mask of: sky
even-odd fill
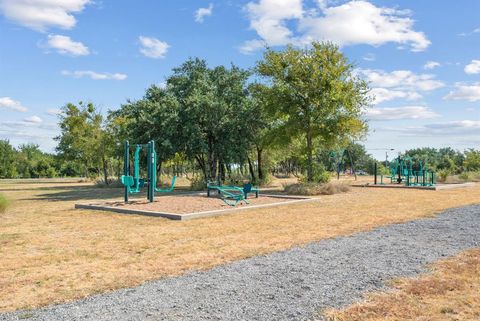
[[[452,147],[456,149],[480,148],[480,0],[441,1],[435,0],[409,1],[286,0],[216,1],[190,0],[181,1],[137,0],[0,0],[0,126],[0,139],[7,139],[15,146],[25,143],[37,143],[43,151],[54,152],[56,143],[53,139],[59,132],[57,123],[59,109],[68,102],[91,101],[105,113],[118,108],[128,100],[140,99],[151,84],[162,85],[172,69],[191,57],[205,58],[210,66],[235,64],[250,69],[259,60],[266,45],[279,50],[289,43],[305,49],[311,41],[331,41],[339,45],[342,51],[355,66],[355,73],[369,82],[374,103],[364,112],[369,120],[369,133],[364,142],[369,153],[380,159],[384,158],[387,149],[390,155],[415,147]]]

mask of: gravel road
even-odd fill
[[[464,249],[480,246],[480,205],[448,210],[434,218],[390,225],[367,232],[322,241],[284,251],[231,263],[203,272],[194,272],[183,276],[150,282],[138,287],[96,296],[66,304],[51,306],[37,310],[0,314],[0,320],[144,320],[230,320],[234,321],[249,320],[309,320],[319,316],[319,311],[327,307],[339,307],[359,299],[363,293],[384,287],[385,281],[401,276],[410,275],[424,271],[425,264],[453,255]]]

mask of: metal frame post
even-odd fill
[[[129,144],[128,140],[126,140],[124,146],[124,174],[125,176],[129,176],[130,174],[130,169],[129,150]],[[129,188],[126,184],[125,186],[124,193],[124,200],[126,204],[129,200]]]
[[[149,182],[148,187],[148,195],[147,195],[149,202],[153,202],[154,200],[154,195],[156,183],[156,165],[154,141],[152,139],[148,144],[148,178]]]

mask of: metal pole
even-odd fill
[[[157,174],[156,169],[156,159],[155,144],[154,140],[151,140],[151,156],[150,154],[151,160],[151,177],[152,181],[151,196],[150,202],[153,202],[154,200],[154,196],[156,185]]]
[[[148,184],[147,189],[147,200],[151,201],[150,200],[151,184],[152,184],[151,179],[151,175],[150,156],[150,141],[147,145],[147,180]]]
[[[374,167],[374,185],[377,185],[377,163],[375,160]]]
[[[130,174],[129,152],[129,144],[128,140],[126,140],[124,146],[124,176],[129,176]],[[129,199],[129,189],[128,184],[126,184],[124,190],[124,199],[125,203],[127,203]],[[124,181],[128,183],[128,179],[126,177]]]

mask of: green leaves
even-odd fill
[[[299,136],[305,138],[307,163],[308,179],[313,179],[313,165],[312,155],[316,147],[315,141],[324,146],[333,145],[341,141],[360,137],[366,131],[367,127],[361,116],[364,109],[369,103],[367,84],[353,75],[353,67],[334,44],[313,42],[310,49],[299,49],[289,46],[283,51],[276,52],[269,49],[265,52],[263,60],[257,64],[257,72],[266,79],[267,86],[258,86],[256,92],[262,96],[261,100],[265,103],[267,111],[274,117],[281,120],[280,129],[287,133],[289,141]]]

